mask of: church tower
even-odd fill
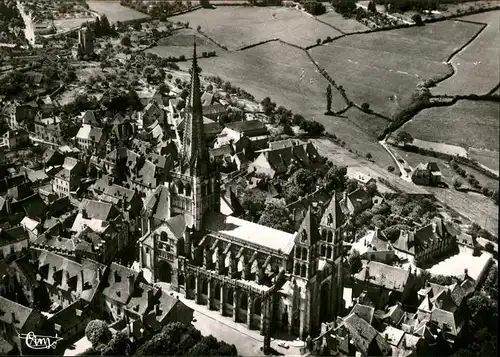
[[[171,173],[172,181],[169,186],[171,193],[173,214],[182,214],[186,216],[188,225],[194,231],[201,231],[203,217],[205,213],[212,211],[219,212],[220,198],[220,181],[218,169],[214,162],[210,162],[207,144],[205,139],[199,74],[199,69],[197,63],[196,44],[194,41],[194,49],[191,73],[191,82],[190,95],[184,111],[185,119],[185,125],[182,143],[179,167]]]

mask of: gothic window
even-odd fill
[[[327,249],[327,258],[331,258],[332,254],[332,248],[329,246]]]
[[[330,242],[334,241],[333,240],[333,233],[332,231],[328,231],[328,237],[327,241]]]
[[[326,230],[322,230],[321,234],[323,242],[324,241],[327,239],[327,234]]]
[[[297,247],[295,248],[296,258],[300,258],[301,254],[301,248],[299,247]]]
[[[207,195],[210,195],[212,192],[211,181],[208,181],[207,184]]]
[[[201,185],[201,195],[204,196],[206,195],[206,186],[203,182]]]
[[[295,265],[295,267],[294,274],[296,275],[300,275],[300,266],[297,262]]]
[[[328,215],[327,224],[330,225],[333,223],[333,219],[332,214],[330,214]]]
[[[254,303],[254,314],[259,315],[261,314],[262,310],[262,302],[260,297],[256,297]]]
[[[208,283],[206,279],[202,279],[201,293],[204,294],[208,294]]]
[[[234,301],[233,297],[234,293],[233,288],[229,287],[227,290],[227,303],[231,305],[232,305]]]
[[[302,251],[302,260],[307,260],[308,258],[308,252],[306,248],[303,248]]]
[[[185,195],[189,197],[191,196],[191,186],[188,182],[185,187]]]
[[[326,249],[324,245],[322,245],[321,248],[321,256],[322,256],[324,257],[326,253]]]
[[[246,292],[242,292],[240,295],[240,308],[244,310],[247,310],[248,306],[248,294]]]
[[[183,193],[184,195],[184,186],[182,182],[179,182],[178,189],[178,193],[182,195]]]
[[[220,302],[221,298],[221,287],[219,283],[216,283],[215,285],[215,289],[214,293],[215,299],[219,300]]]
[[[301,270],[301,277],[306,277],[306,273],[307,271],[306,265],[302,265]]]

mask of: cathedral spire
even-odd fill
[[[209,157],[204,134],[202,106],[200,86],[200,79],[199,79],[196,50],[196,42],[194,36],[194,44],[192,65],[191,74],[191,84],[189,101],[186,105],[185,112],[186,117],[185,124],[182,150],[181,167],[181,171],[186,174],[200,176],[205,176],[208,172],[208,164]]]

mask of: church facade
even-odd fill
[[[298,231],[292,234],[284,232],[231,216],[220,214],[220,177],[216,163],[210,160],[203,130],[203,119],[200,86],[195,45],[191,75],[191,93],[184,112],[186,117],[179,165],[171,171],[167,181],[156,189],[146,200],[142,214],[142,237],[139,243],[140,264],[152,272],[152,280],[168,282],[176,290],[226,317],[260,331],[268,344],[273,331],[285,331],[302,339],[319,334],[322,322],[331,321],[339,314],[342,304],[342,242],[346,234],[344,217],[335,194],[324,212],[314,212],[309,208]]]

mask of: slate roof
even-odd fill
[[[407,270],[395,267],[374,261],[369,261],[362,269],[359,273],[355,274],[355,278],[359,281],[367,281],[371,284],[385,288],[385,289],[403,292],[409,277],[409,271]]]
[[[81,323],[85,316],[89,314],[88,302],[80,299],[63,309],[58,312],[49,318],[48,321],[61,326],[61,331],[63,332],[72,330]]]
[[[355,314],[351,314],[343,320],[342,325],[346,327],[349,331],[349,338],[352,339],[354,345],[359,352],[363,355],[373,355],[374,349],[378,350],[377,354],[385,356],[390,355],[392,351],[391,347],[375,329],[362,318]]]
[[[430,322],[434,322],[437,326],[439,328],[455,336],[459,333],[462,327],[461,322],[457,319],[458,315],[456,315],[452,312],[441,309],[434,309],[431,313],[430,318]]]
[[[29,318],[35,311],[32,309],[0,296],[0,321],[1,321],[8,325],[15,325],[13,326],[22,331]],[[12,320],[14,316],[14,321]]]
[[[340,227],[346,222],[346,218],[340,206],[339,202],[335,193],[334,193],[327,207],[324,212],[320,222],[320,226],[330,226],[335,229]],[[330,214],[331,216],[331,222],[330,219]]]
[[[113,262],[109,267],[109,273],[107,276],[107,280],[104,287],[102,291],[102,295],[108,298],[118,302],[122,304],[126,304],[129,300],[132,295],[133,291],[132,292],[129,286],[129,277],[133,276],[132,283],[135,284],[138,278],[139,273],[131,269]]]
[[[374,314],[375,311],[373,307],[357,303],[352,309],[350,313],[351,314],[355,314],[357,315],[371,325],[373,320]]]
[[[318,229],[318,225],[316,219],[314,215],[311,211],[310,207],[307,212],[295,237],[295,242],[311,246],[317,243],[320,239],[320,235]]]
[[[352,192],[347,195],[347,198],[353,206],[355,211],[359,211],[360,210],[367,205],[371,203],[371,198],[367,192],[363,189],[362,188],[358,188]]]
[[[226,123],[225,126],[226,127],[237,132],[244,133],[260,129],[264,129],[266,128],[264,123],[259,120],[251,120],[247,121],[242,121]]]
[[[119,212],[112,204],[104,202],[94,200],[84,199],[81,205],[82,209],[86,212],[89,218],[94,219],[105,221],[111,220],[115,218],[119,215]]]
[[[17,226],[4,230],[0,229],[0,247],[4,246],[20,241],[24,240],[28,240],[29,238],[28,234],[22,226]]]
[[[169,218],[171,214],[170,209],[170,192],[167,186],[162,184],[157,187],[150,196],[146,198],[144,205],[145,209],[150,211],[152,217],[161,221],[165,221]]]

